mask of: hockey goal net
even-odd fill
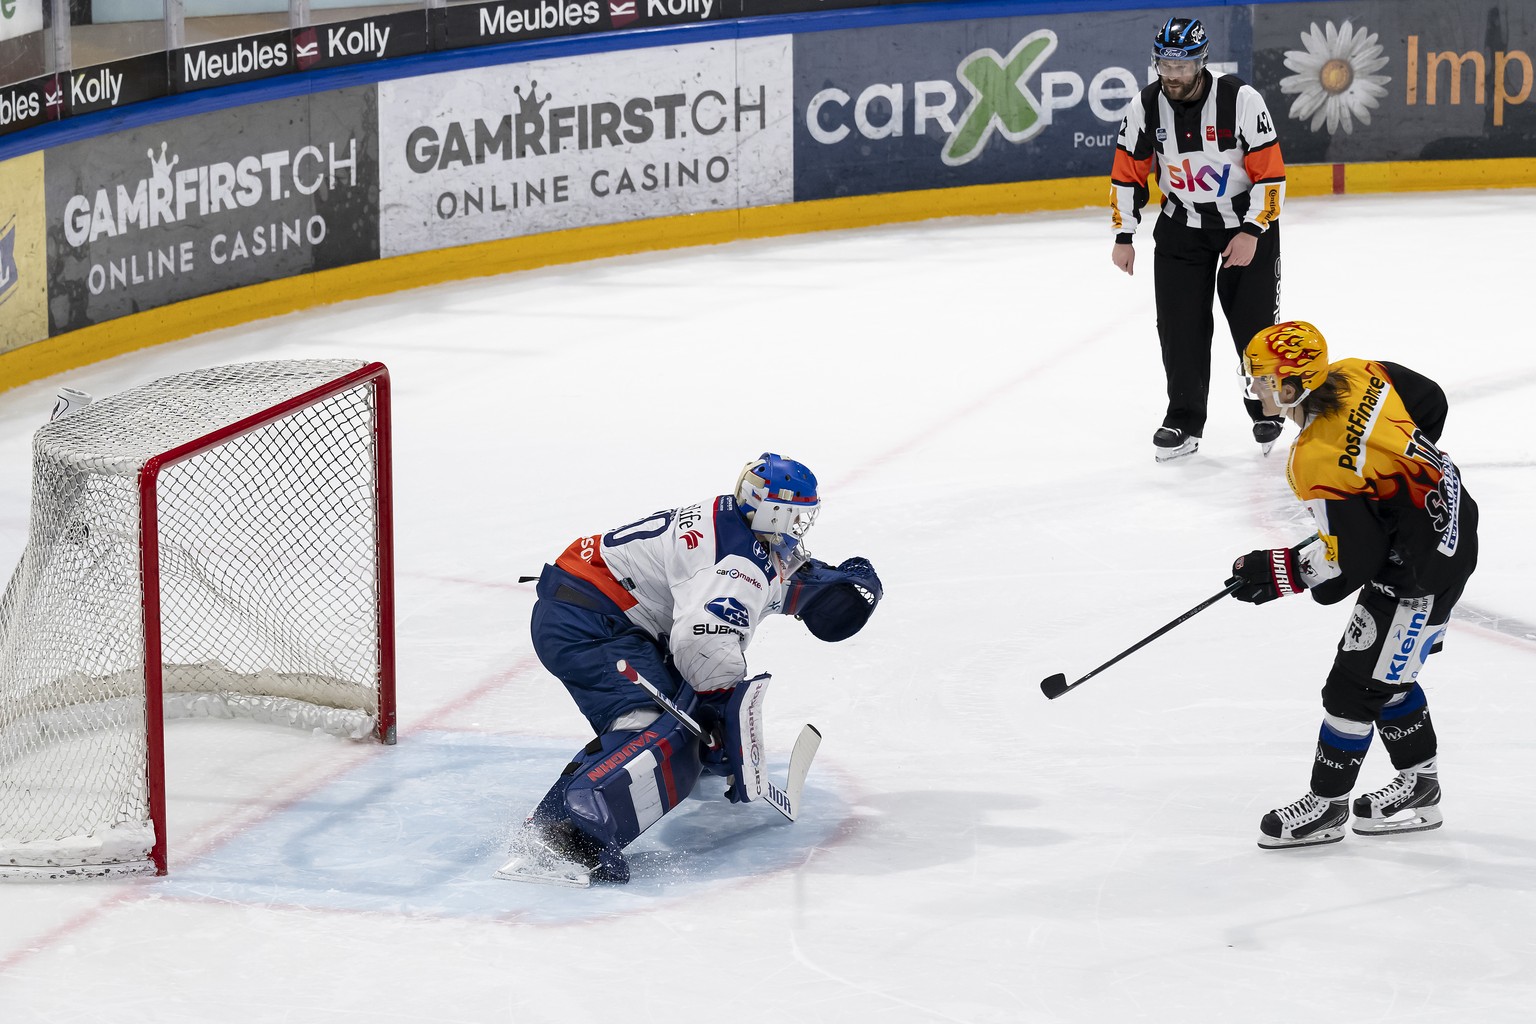
[[[0,876],[61,877],[166,872],[165,717],[249,718],[387,743],[394,742],[392,550],[388,376],[384,365],[351,360],[296,360],[237,364],[179,374],[115,394],[39,429],[34,436],[32,498],[27,545],[0,603]]]

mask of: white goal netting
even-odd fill
[[[27,546],[0,603],[0,874],[61,875],[165,871],[162,719],[168,715],[253,718],[348,736],[392,739],[392,669],[387,660],[388,470],[380,407],[384,367],[352,360],[304,360],[240,364],[184,373],[122,392],[39,429],[34,436],[32,502]]]

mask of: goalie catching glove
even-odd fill
[[[813,558],[795,572],[787,583],[784,613],[800,618],[812,634],[823,641],[838,642],[859,633],[883,597],[883,586],[871,563],[863,557],[851,557],[835,567]]]
[[[1297,552],[1289,548],[1254,550],[1238,558],[1232,565],[1233,577],[1227,580],[1227,586],[1238,584],[1231,595],[1238,600],[1258,605],[1281,597],[1303,592],[1309,587],[1303,575]]]

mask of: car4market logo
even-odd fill
[[[1024,82],[1058,48],[1057,36],[1051,30],[1042,29],[1025,36],[1005,58],[989,47],[975,51],[960,62],[956,72],[973,97],[940,155],[946,166],[958,166],[970,162],[983,151],[992,134],[998,132],[1011,143],[1021,143],[1037,135],[1049,122],[1038,99]]]

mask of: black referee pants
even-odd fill
[[[1239,359],[1254,334],[1278,321],[1280,259],[1278,222],[1258,237],[1254,260],[1245,267],[1220,268],[1220,254],[1239,229],[1206,229],[1190,227],[1161,216],[1154,226],[1154,287],[1158,330],[1167,385],[1168,407],[1162,424],[1202,437],[1206,421],[1214,324],[1213,300],[1219,299]],[[1254,398],[1243,399],[1250,419],[1264,418],[1261,404]]]

